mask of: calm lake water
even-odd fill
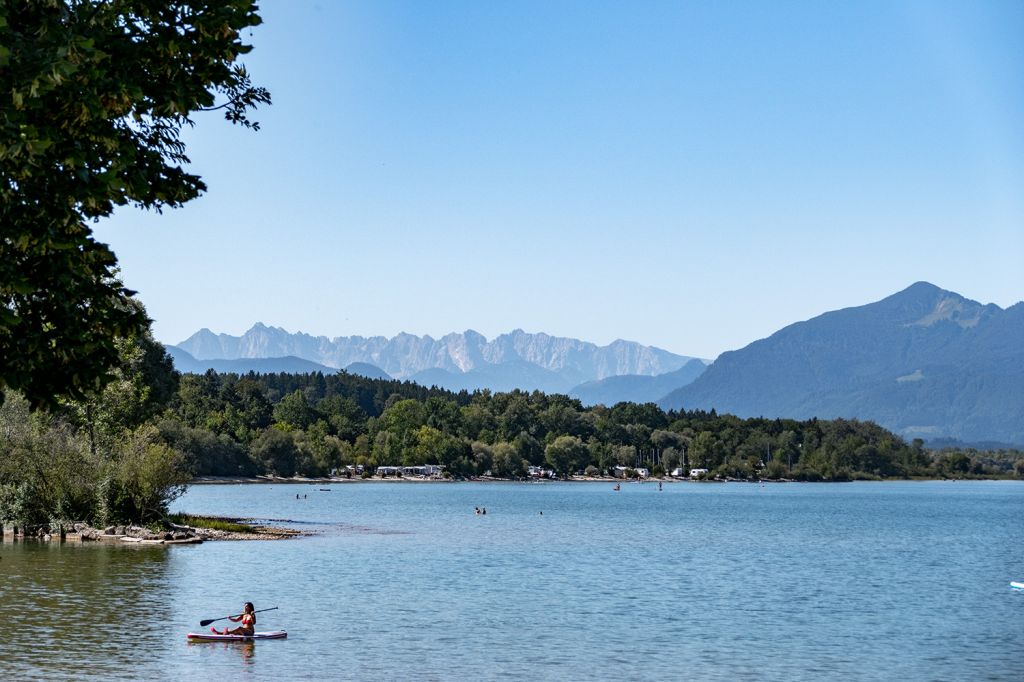
[[[1017,482],[911,482],[832,484],[665,484],[624,484],[617,494],[610,484],[335,484],[322,493],[319,485],[206,485],[193,487],[175,507],[193,512],[291,520],[287,525],[318,531],[314,537],[279,542],[226,542],[174,547],[128,547],[70,543],[0,543],[0,679],[35,679],[480,679],[1017,680],[1024,678],[1024,593],[1009,588],[1008,581],[1024,579],[1024,484]],[[245,599],[280,610],[259,615],[258,629],[287,629],[288,640],[240,644],[187,644],[184,636],[203,619],[237,613]],[[474,516],[473,506],[487,507],[487,516]]]

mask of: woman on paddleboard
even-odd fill
[[[241,622],[241,626],[232,629],[224,628],[222,632],[218,632],[217,628],[211,626],[211,631],[216,634],[231,635],[253,636],[255,632],[256,617],[253,604],[250,602],[245,602],[243,612],[240,616],[230,616],[229,619],[234,622]]]

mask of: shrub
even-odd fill
[[[98,517],[102,523],[149,523],[163,519],[167,514],[168,504],[184,493],[190,477],[183,466],[184,456],[160,441],[158,431],[152,427],[145,427],[127,435],[118,445],[113,457],[105,465],[102,479],[98,487]]]

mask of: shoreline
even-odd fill
[[[288,519],[262,519],[214,516],[210,515],[189,515],[193,520],[229,526],[225,529],[205,526],[170,523],[168,530],[157,531],[141,526],[110,526],[101,529],[79,522],[56,528],[39,526],[24,527],[12,524],[0,524],[0,543],[26,541],[113,544],[132,546],[171,545],[185,545],[200,544],[207,541],[248,540],[281,540],[313,535],[312,531],[295,529],[266,523],[290,523]]]
[[[674,484],[705,484],[728,483],[762,484],[767,483],[845,483],[922,482],[930,481],[943,482],[972,481],[1012,481],[1021,479],[1013,477],[982,477],[940,478],[920,477],[809,481],[794,479],[741,479],[737,478],[697,479],[665,477],[640,480],[609,477],[596,477],[574,476],[564,479],[531,478],[523,479],[509,479],[486,477],[459,479],[408,477],[331,478],[281,477],[270,475],[255,476],[204,476],[194,478],[188,485],[237,484],[337,485],[392,483],[413,484],[507,483],[547,484],[552,483],[586,483],[653,484],[657,483]]]
[[[256,519],[245,517],[231,517],[201,514],[197,515],[193,514],[192,518],[209,521],[220,522],[249,527],[246,531],[236,530],[224,530],[199,526],[177,526],[188,529],[204,541],[225,541],[234,540],[255,541],[284,540],[313,535],[316,533],[280,526],[257,523]],[[290,523],[288,519],[259,519],[263,522]]]
[[[314,485],[396,483],[423,484],[495,483],[539,483],[592,482],[623,483],[638,482],[634,479],[626,479],[610,477],[572,477],[565,479],[511,479],[484,477],[456,479],[414,477],[370,477],[336,478],[278,477],[270,475],[248,477],[242,476],[203,476],[194,478],[188,485],[229,484],[265,484]],[[688,479],[662,479],[650,478],[642,483],[671,482],[699,482]]]

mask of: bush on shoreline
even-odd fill
[[[152,421],[177,391],[177,377],[166,351],[147,334],[117,341],[122,363],[112,370],[113,379],[103,390],[82,400],[62,402],[58,408],[31,410],[28,401],[15,392],[7,392],[0,406],[0,522],[39,526],[85,522],[96,526],[159,523],[166,518],[168,504],[183,493],[191,477],[184,455],[166,442]]]

